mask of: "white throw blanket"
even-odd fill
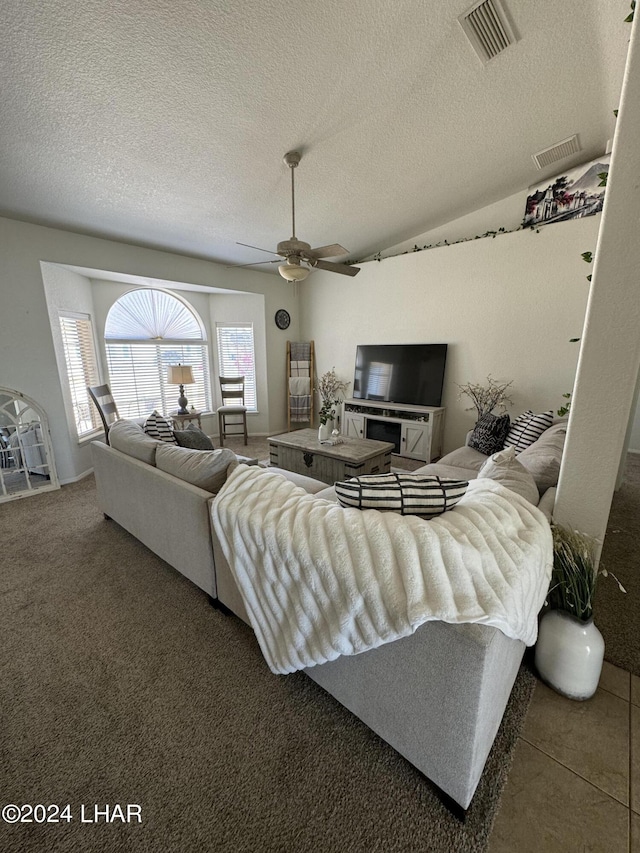
[[[459,505],[431,521],[389,512],[345,508],[310,494],[275,472],[242,465],[234,470],[212,504],[213,524],[237,583],[265,659],[274,673],[288,673],[346,655],[354,655],[413,633],[424,622],[435,619],[450,623],[470,622],[496,626],[508,636],[533,645],[537,636],[537,616],[548,590],[552,564],[552,542],[549,524],[537,508],[491,479],[472,480]]]

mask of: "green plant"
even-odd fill
[[[563,406],[557,411],[558,416],[562,417],[570,412],[571,403],[570,402]],[[581,254],[582,259],[587,263],[593,263],[593,252],[587,251]],[[580,341],[580,338],[571,338],[568,342],[574,343]],[[566,393],[562,396],[569,401],[571,397],[571,393]],[[592,279],[592,274],[586,277],[590,283]],[[602,175],[606,175],[606,173],[602,173]]]
[[[336,415],[336,408],[342,401],[342,396],[347,389],[349,383],[346,383],[338,379],[335,373],[335,367],[321,376],[318,383],[318,390],[322,403],[319,413],[319,420],[322,425],[326,425],[329,420],[333,420]]]
[[[557,410],[557,415],[562,418],[570,412],[571,404],[571,393],[567,392],[562,395],[564,399],[568,399],[568,402]]]
[[[574,531],[552,522],[553,548],[553,566],[550,589],[548,595],[548,602],[551,608],[564,610],[583,622],[593,617],[593,601],[599,576],[614,577],[621,591],[626,592],[617,577],[602,567],[596,567],[595,551],[597,543],[596,539],[578,531]]]

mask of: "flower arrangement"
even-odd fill
[[[501,411],[505,411],[507,404],[512,405],[511,397],[507,394],[507,390],[513,384],[513,380],[506,382],[497,382],[488,374],[486,386],[469,383],[465,385],[458,385],[459,393],[458,400],[461,396],[465,395],[471,398],[473,405],[467,408],[466,411],[477,410],[478,420],[484,415],[490,413],[498,406]]]
[[[328,371],[321,376],[318,383],[318,390],[322,403],[319,413],[319,420],[322,425],[326,425],[328,421],[335,419],[336,413],[336,408],[342,401],[342,396],[347,389],[349,383],[346,383],[338,379],[335,373],[335,366],[329,371]]]
[[[548,603],[552,609],[564,610],[581,621],[589,621],[593,616],[593,601],[599,576],[613,577],[622,593],[626,591],[616,576],[602,567],[596,569],[595,552],[597,540],[578,531],[574,531],[553,522],[552,527],[554,557],[551,584],[548,596]]]

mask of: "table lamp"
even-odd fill
[[[168,384],[180,385],[180,395],[178,399],[178,414],[188,414],[187,405],[188,401],[184,393],[184,384],[195,384],[191,366],[185,366],[179,364],[168,366]]]

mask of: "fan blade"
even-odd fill
[[[282,258],[277,258],[279,259],[271,260],[267,261],[267,260],[259,262],[255,262],[244,264],[239,264],[227,265],[224,267],[228,269],[233,268],[239,268],[252,266],[256,265],[260,265],[278,263],[282,263]]]
[[[325,261],[321,260],[317,260],[313,265],[317,268],[350,276],[355,276],[360,271],[359,267]]]
[[[333,244],[311,249],[308,254],[315,258],[319,258],[336,257],[348,254],[348,252],[345,248],[338,244]]]
[[[239,245],[255,249],[272,254],[272,255],[279,254],[276,252],[274,252],[270,250],[263,249],[259,247],[256,247],[252,245],[243,243],[236,240],[236,244]]]

